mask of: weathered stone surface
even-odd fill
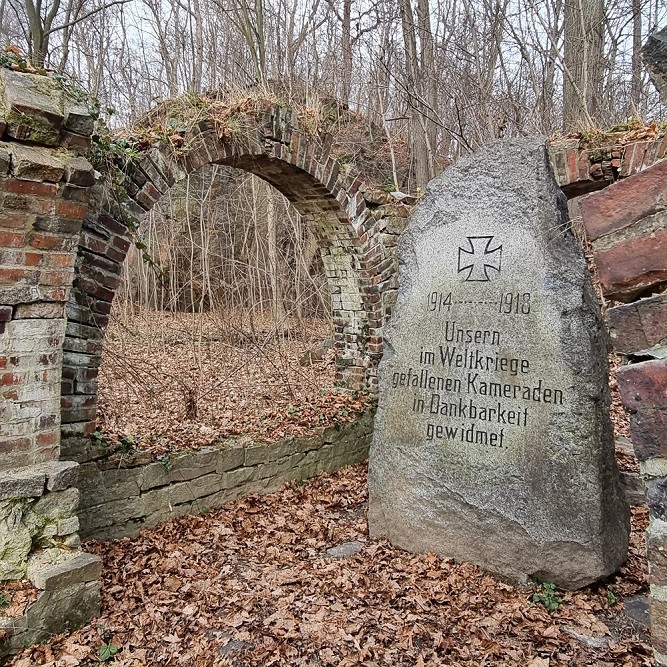
[[[66,519],[62,519],[58,521],[57,526],[57,536],[67,536],[77,532],[80,526],[78,517],[74,516]]]
[[[4,500],[14,498],[35,498],[41,496],[44,492],[46,480],[45,474],[35,467],[27,466],[28,467],[0,472],[0,500]]]
[[[25,501],[15,500],[0,501],[0,581],[11,579],[21,579],[25,574],[27,562],[27,557],[32,545],[32,540],[30,531],[23,521],[26,505]]]
[[[94,185],[95,181],[95,171],[91,164],[83,157],[77,157],[66,162],[65,167],[64,174],[66,182],[78,186],[88,187]]]
[[[667,100],[667,28],[664,28],[649,37],[646,44],[642,50],[642,57],[653,82],[658,90],[663,101]]]
[[[583,254],[568,228],[565,203],[551,172],[543,142],[535,138],[497,143],[462,161],[431,182],[399,245],[400,285],[397,306],[385,337],[386,352],[380,367],[380,395],[369,469],[369,526],[371,534],[413,551],[430,551],[476,564],[514,580],[545,579],[565,588],[576,588],[612,573],[626,560],[628,537],[628,511],[619,482],[610,421],[606,355],[608,346]]]
[[[589,195],[579,200],[580,209],[587,235],[592,242],[615,231],[626,229],[638,221],[652,216],[661,215],[667,206],[667,161],[662,161],[643,171],[620,181],[601,191]]]
[[[655,289],[663,283],[667,282],[667,266],[664,259],[667,254],[667,226],[647,234],[624,239],[607,249],[594,249],[595,261],[598,268],[601,287],[604,294],[620,301],[628,301],[646,292],[651,288]],[[664,221],[667,225],[667,214]]]
[[[626,500],[630,506],[635,507],[646,505],[646,492],[643,481],[639,473],[629,472],[620,472],[620,479],[624,492]]]
[[[16,178],[34,181],[44,181],[57,183],[63,175],[65,167],[61,160],[45,150],[28,146],[12,145],[12,173]]]
[[[93,132],[94,128],[94,120],[89,110],[82,106],[73,104],[67,99],[65,112],[64,127],[71,132],[88,138]]]
[[[4,88],[4,99],[6,130],[6,135],[22,141],[28,141],[47,146],[54,146],[59,143],[61,126],[63,118],[62,97],[62,89],[56,81],[50,77],[16,72],[3,68],[0,74]]]
[[[360,552],[363,548],[363,543],[359,541],[348,542],[342,543],[334,547],[327,549],[326,554],[334,558],[346,558],[354,555]]]
[[[79,491],[75,488],[70,488],[66,490],[48,493],[38,500],[33,506],[32,511],[37,515],[44,518],[49,521],[55,522],[61,519],[68,518],[74,514],[77,508],[79,501]]]
[[[661,351],[654,348],[667,348],[667,294],[662,294],[611,308],[606,311],[607,320],[615,350],[624,354],[630,354],[659,355]]]
[[[631,414],[632,439],[636,456],[641,462],[650,459],[667,457],[667,397],[664,392],[667,385],[667,359],[643,362],[621,367],[618,372],[617,379],[623,405]]]
[[[62,491],[75,485],[78,479],[78,463],[71,461],[53,461],[42,465],[47,477],[47,490],[52,491]]]
[[[83,552],[73,556],[68,553],[64,560],[52,562],[50,558],[41,554],[32,557],[28,567],[28,576],[35,587],[44,590],[55,590],[92,581],[99,581],[102,570],[102,561],[99,556]]]
[[[98,580],[54,590],[42,592],[36,601],[27,607],[24,616],[14,619],[10,619],[6,626],[0,623],[0,659],[10,653],[44,640],[50,635],[73,629],[99,615],[101,607],[101,586]]]

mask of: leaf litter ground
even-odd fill
[[[89,625],[68,635],[55,636],[48,644],[26,650],[12,661],[12,667],[96,665],[100,647],[106,642],[121,649],[108,664],[129,667],[148,665],[241,666],[297,665],[450,665],[454,666],[509,665],[540,667],[567,665],[650,665],[648,639],[625,617],[623,600],[646,591],[644,551],[645,510],[634,510],[630,558],[619,574],[600,584],[572,593],[560,593],[563,602],[555,613],[530,600],[533,589],[505,585],[472,565],[455,563],[430,554],[411,554],[367,537],[366,467],[360,464],[332,474],[323,474],[303,485],[289,484],[276,494],[246,497],[202,516],[186,516],[135,537],[106,542],[89,542],[86,547],[104,558],[104,613]],[[349,542],[360,551],[346,557],[333,557],[326,550]]]
[[[352,420],[371,402],[367,395],[355,395],[335,389],[333,350],[322,351],[322,359],[304,365],[303,358],[331,335],[331,324],[319,319],[285,319],[278,328],[268,316],[249,317],[248,311],[229,311],[222,316],[211,313],[200,314],[143,312],[126,316],[117,311],[107,333],[99,381],[98,431],[111,451],[128,445],[155,456],[210,445],[225,439],[276,441],[286,436],[310,435],[319,427]]]
[[[130,539],[87,543],[86,548],[104,558],[103,614],[86,627],[24,651],[12,660],[11,667],[69,667],[98,665],[105,645],[120,648],[103,663],[129,667],[149,665],[237,666],[302,665],[419,665],[556,667],[562,665],[651,665],[651,653],[645,626],[629,619],[624,607],[648,591],[643,541],[647,518],[645,507],[633,511],[630,557],[617,576],[575,593],[557,593],[564,600],[554,613],[530,599],[537,589],[516,587],[501,582],[469,564],[456,564],[431,554],[413,555],[367,537],[365,465],[318,477],[301,486],[292,484],[272,495],[246,497],[203,516],[186,516]],[[327,335],[326,325],[311,322],[309,332],[276,336],[267,326],[237,327],[210,321],[195,331],[186,315],[155,320],[144,316],[113,325],[102,374],[100,428],[112,443],[130,435],[150,454],[204,446],[223,436],[274,438],[310,433],[315,426],[353,418],[367,402],[332,392],[333,366],[330,354],[317,364],[301,366],[298,359]],[[628,424],[612,378],[612,417],[618,435],[628,436]],[[620,454],[619,466],[627,471],[636,469],[634,457]],[[194,394],[198,414],[187,417],[187,399]],[[336,557],[327,551],[341,545],[346,557]],[[612,372],[619,363],[612,357]]]

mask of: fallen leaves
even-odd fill
[[[86,545],[104,558],[103,616],[70,635],[55,637],[48,645],[30,648],[15,658],[11,667],[97,665],[98,651],[104,642],[121,648],[109,663],[117,667],[191,665],[196,667],[290,665],[380,665],[477,667],[481,665],[618,666],[638,667],[651,664],[650,647],[624,619],[622,602],[610,608],[606,592],[611,587],[620,598],[647,591],[643,545],[646,511],[634,510],[631,555],[621,572],[603,583],[577,592],[560,592],[563,602],[554,614],[529,600],[533,589],[509,586],[469,564],[458,564],[430,554],[411,554],[367,537],[365,466],[359,465],[331,475],[323,475],[301,486],[292,483],[273,495],[246,497],[208,515],[183,517],[134,538]],[[359,552],[346,557],[330,557],[326,549],[353,541],[362,545]]]
[[[318,320],[302,320],[297,323],[286,323],[278,332],[268,318],[248,322],[245,314],[240,314],[232,326],[229,312],[223,321],[214,314],[192,315],[185,313],[144,313],[113,319],[107,334],[99,381],[98,442],[124,454],[137,450],[159,456],[185,449],[196,449],[227,439],[275,441],[285,437],[310,435],[319,427],[353,420],[369,405],[370,397],[337,390],[333,386],[335,367],[332,349],[322,362],[303,367],[299,362],[305,351],[315,346],[330,334],[325,322]]]

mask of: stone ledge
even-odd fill
[[[372,431],[374,409],[367,410],[355,421],[321,429],[319,433],[301,438],[290,438],[269,444],[263,443],[248,447],[222,448],[209,447],[198,451],[179,454],[164,463],[151,462],[119,468],[117,463],[111,469],[102,461],[84,463],[80,467],[81,504],[78,512],[83,535],[102,539],[137,534],[142,525],[152,525],[188,513],[219,506],[244,494],[272,492],[288,481],[305,479],[327,470],[334,470],[363,460],[367,457]]]
[[[54,590],[43,591],[35,602],[29,605],[23,615],[19,617],[0,619],[0,662],[7,656],[26,647],[46,639],[51,635],[79,627],[99,614],[101,610],[101,582],[97,580],[72,585]]]
[[[46,477],[45,473],[40,471],[33,466],[17,469],[12,469],[0,472],[0,501],[9,499],[30,498],[34,498],[42,496],[44,492],[46,484]]]
[[[61,562],[52,562],[47,552],[33,556],[28,567],[28,577],[36,588],[49,591],[65,588],[75,585],[100,580],[102,569],[102,561],[100,557],[89,553],[82,552]]]

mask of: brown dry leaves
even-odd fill
[[[251,328],[241,314],[237,322],[232,322],[233,314],[227,314],[222,321],[214,315],[146,313],[112,321],[107,336],[100,375],[98,427],[113,444],[124,437],[138,444],[139,449],[159,455],[185,448],[199,448],[229,437],[275,441],[287,436],[310,435],[318,426],[327,426],[339,421],[352,421],[369,403],[369,396],[355,396],[333,389],[334,365],[331,351],[324,361],[305,367],[298,364],[305,351],[315,346],[327,336],[326,323],[316,320],[302,321],[299,326],[286,323],[278,337],[267,319],[254,321]]]
[[[126,667],[160,666],[381,665],[429,666],[530,665],[534,667],[628,665],[650,665],[649,648],[622,622],[621,605],[608,607],[606,587],[623,597],[646,589],[642,539],[646,520],[644,512],[635,512],[630,559],[619,575],[600,585],[565,595],[560,611],[551,614],[541,605],[529,601],[531,591],[502,584],[472,565],[450,563],[431,554],[414,555],[367,537],[365,466],[356,466],[332,475],[322,475],[303,486],[291,485],[272,495],[247,497],[202,517],[184,517],[135,538],[87,545],[104,558],[104,613],[80,631],[53,639],[49,645],[28,649],[14,659],[12,667],[69,667],[95,665],[98,649],[105,640],[122,648],[110,664]],[[338,559],[328,556],[325,549],[354,539],[364,544],[359,554]],[[603,648],[593,648],[580,637],[602,640]]]

